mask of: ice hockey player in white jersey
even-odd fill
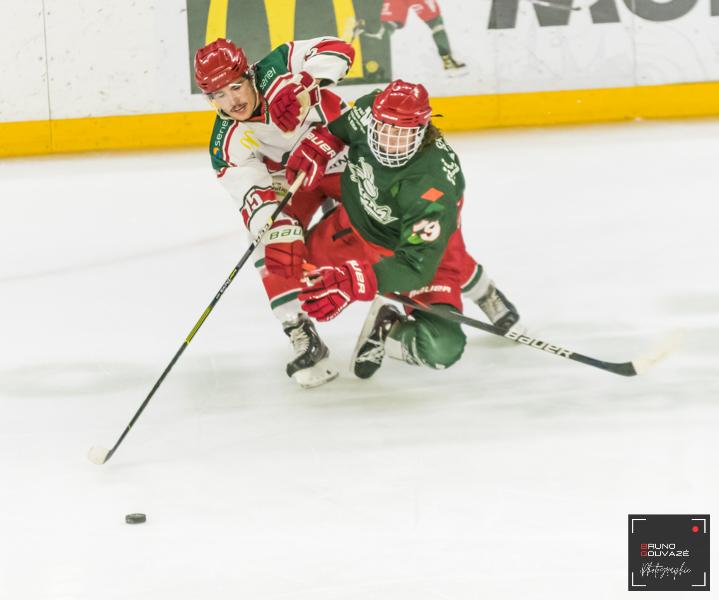
[[[301,288],[302,268],[305,255],[304,234],[314,213],[327,198],[340,198],[340,174],[346,162],[346,150],[326,133],[326,124],[340,115],[345,106],[339,97],[325,88],[340,81],[347,73],[354,59],[354,49],[338,38],[323,37],[309,40],[292,41],[282,45],[254,64],[250,64],[243,50],[229,40],[219,39],[198,50],[195,56],[195,80],[218,113],[210,142],[211,161],[219,181],[235,201],[252,238],[262,229],[281,198],[285,185],[284,166],[291,152],[303,138],[311,145],[305,182],[266,235],[257,253],[255,266],[259,269],[273,311],[293,345],[295,356],[287,365],[287,374],[304,387],[315,387],[335,378],[338,372],[327,363],[329,351],[318,335],[312,321],[301,311],[297,296]],[[313,168],[315,155],[322,160],[322,168]]]

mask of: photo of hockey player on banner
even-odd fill
[[[256,61],[280,47],[287,39],[278,37],[280,32],[294,33],[294,40],[328,36],[340,38],[354,49],[355,61],[339,85],[346,86],[388,82],[397,77],[420,79],[431,76],[441,78],[462,78],[470,73],[468,65],[453,52],[446,20],[439,0],[370,0],[366,1],[338,0],[270,0],[266,2],[251,0],[241,3],[237,0],[215,3],[204,0],[188,0],[188,25],[191,74],[194,69],[192,62],[198,49],[219,38],[242,40],[243,49],[251,61]],[[192,75],[191,81],[194,94],[201,92]],[[395,58],[401,62],[400,71],[394,64]],[[425,61],[425,51],[429,51],[431,58]],[[407,43],[411,45],[413,52],[406,52]]]
[[[438,0],[384,0],[378,24],[363,20],[357,23],[356,33],[367,38],[380,40],[386,37],[388,38],[397,30],[405,27],[410,11],[414,13],[429,28],[443,67],[447,73],[462,75],[466,73],[466,64],[454,58]]]

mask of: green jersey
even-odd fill
[[[354,107],[328,125],[331,131],[349,146],[348,163],[341,179],[342,201],[354,228],[366,241],[392,251],[392,255],[381,259],[374,267],[380,293],[418,289],[430,283],[443,256],[449,239],[458,226],[458,205],[465,187],[464,178],[456,155],[441,136],[417,152],[406,165],[398,168],[385,167],[376,160],[368,145],[367,130],[370,120],[372,103],[377,92],[358,98]]]

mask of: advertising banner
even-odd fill
[[[719,0],[151,0],[141,2],[98,0],[30,0],[0,5],[0,48],[5,59],[0,64],[0,155],[113,147],[155,147],[199,143],[210,107],[194,82],[192,62],[196,49],[223,36],[242,46],[253,63],[290,40],[334,36],[353,44],[356,59],[337,92],[349,101],[396,78],[425,84],[448,129],[660,117],[719,114]]]

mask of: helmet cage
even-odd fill
[[[392,168],[401,167],[408,163],[420,148],[428,125],[422,125],[407,127],[393,125],[379,120],[372,114],[367,130],[367,142],[370,149],[375,158],[381,165]]]

